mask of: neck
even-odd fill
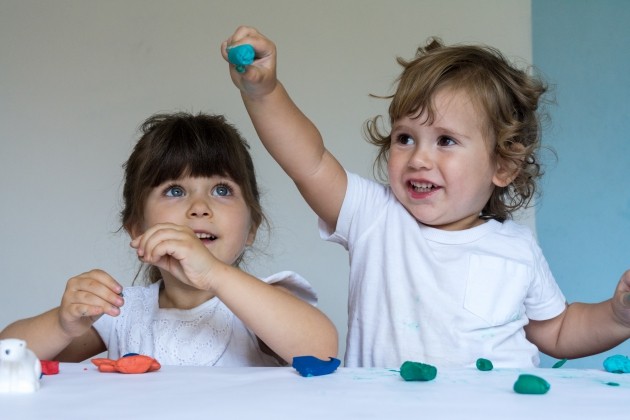
[[[192,286],[185,284],[174,278],[169,273],[163,273],[162,281],[162,285],[159,292],[159,307],[162,309],[179,309],[186,310],[194,308],[213,298],[213,294],[207,291],[197,289]]]

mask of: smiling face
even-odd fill
[[[433,120],[428,122],[424,113],[415,118],[407,116],[396,120],[392,127],[388,164],[388,175],[393,194],[420,223],[445,230],[460,230],[470,228],[483,223],[479,215],[495,187],[505,185],[497,174],[497,166],[491,154],[493,140],[489,139],[485,128],[486,116],[480,112],[464,91],[442,89],[436,94],[433,102],[435,114]]]
[[[145,204],[143,221],[138,230],[134,229],[133,235],[140,234],[153,225],[160,223],[173,223],[191,228],[217,259],[231,265],[239,259],[247,245],[251,245],[254,241],[257,228],[252,221],[251,213],[238,184],[228,177],[215,175],[210,177],[196,177],[186,176],[162,183],[150,191]]]

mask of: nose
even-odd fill
[[[408,163],[408,167],[412,169],[431,169],[433,166],[433,159],[431,151],[419,144],[415,148],[411,154]]]
[[[188,216],[192,218],[208,217],[212,216],[212,211],[208,203],[204,200],[200,198],[194,198],[190,204],[188,212]]]

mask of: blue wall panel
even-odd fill
[[[549,106],[551,121],[545,132],[544,142],[557,152],[557,159],[545,159],[547,166],[543,184],[543,196],[539,203],[536,218],[538,238],[557,280],[569,301],[597,302],[611,297],[621,275],[630,265],[630,2],[623,0],[532,0],[533,62],[552,86],[556,103]],[[630,355],[630,341],[604,354],[569,362],[565,367],[583,367],[600,368],[604,358],[612,353]],[[546,357],[542,364],[547,366],[553,361]]]

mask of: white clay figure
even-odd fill
[[[39,360],[31,350],[27,348],[27,343],[23,340],[11,338],[0,340],[0,393],[28,393],[37,391],[40,385],[41,369],[41,364]]]

